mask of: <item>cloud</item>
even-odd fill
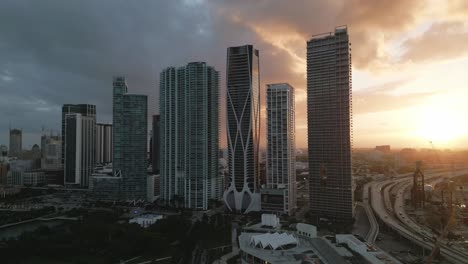
[[[353,65],[356,70],[375,72],[387,69],[392,59],[386,50],[389,42],[423,20],[426,3],[421,0],[408,1],[404,0],[389,1],[355,0],[344,1],[332,0],[315,1],[301,0],[294,1],[266,0],[251,1],[207,0],[156,1],[142,0],[135,2],[124,0],[86,0],[67,2],[56,0],[0,0],[0,87],[2,94],[0,109],[0,120],[11,120],[14,126],[24,127],[31,134],[38,134],[42,126],[60,129],[60,105],[67,103],[91,103],[97,105],[98,120],[110,122],[112,113],[112,75],[127,75],[131,93],[149,94],[149,115],[158,113],[158,73],[165,67],[183,65],[191,61],[205,61],[221,72],[221,141],[224,145],[225,77],[226,47],[251,44],[260,50],[261,88],[263,92],[267,83],[288,82],[296,88],[296,116],[298,145],[305,146],[306,138],[306,79],[305,75],[306,41],[314,34],[333,31],[336,25],[348,24],[352,43]],[[355,95],[355,112],[379,111],[388,104],[377,102],[396,98],[369,91]],[[415,54],[409,41],[407,47],[412,60],[418,61],[424,56]],[[7,131],[8,122],[0,122],[0,131]],[[416,98],[408,99],[400,97],[399,101],[412,104]],[[1,133],[0,142],[7,142],[6,133]],[[360,107],[358,98],[362,97],[365,102]],[[430,46],[430,42],[418,44]],[[262,102],[266,102],[263,93]]]
[[[403,94],[394,93],[401,87],[409,83],[412,80],[406,79],[402,80],[394,81],[388,83],[372,87],[362,90],[353,93],[353,111],[354,115],[377,113],[400,110],[414,107],[423,101],[437,94],[437,91],[425,92],[418,92]]]
[[[468,41],[468,30],[462,22],[445,22],[433,24],[428,30],[421,35],[414,38],[409,39],[402,44],[402,46],[405,51],[401,59],[404,61],[410,61],[414,63],[420,63],[430,61],[439,61],[462,57],[468,54],[468,47],[466,44]]]

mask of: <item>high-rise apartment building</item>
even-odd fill
[[[160,165],[161,185],[160,199],[168,204],[173,203],[176,198],[183,197],[184,189],[185,171],[185,67],[178,68],[170,67],[163,70],[160,74],[160,140]]]
[[[100,123],[96,124],[96,164],[104,164],[111,163],[112,161],[112,124],[105,124]]]
[[[153,115],[152,133],[151,150],[151,158],[152,168],[153,174],[160,174],[160,115]]]
[[[147,95],[142,95],[128,94],[128,89],[125,77],[118,76],[113,78],[113,175],[121,178],[120,189],[120,198],[126,200],[131,200],[146,199],[147,155]]]
[[[351,222],[354,215],[351,161],[352,134],[351,53],[349,38],[346,27],[335,28],[335,33],[328,33],[313,36],[307,43],[307,78],[308,132],[309,173],[310,191],[310,205],[312,214],[317,218],[325,218],[335,221]]]
[[[21,154],[22,150],[22,130],[20,129],[10,129],[9,148],[8,156],[11,157],[17,157]]]
[[[88,187],[89,183],[89,179],[95,165],[96,126],[96,109],[95,105],[84,104],[76,105],[65,104],[62,108],[62,139],[64,178],[65,185],[78,185],[82,187]]]
[[[266,186],[262,190],[262,211],[269,211],[277,213],[292,214],[296,204],[296,180],[295,157],[295,113],[294,88],[287,83],[267,84],[267,146],[266,169]]]
[[[224,193],[224,201],[229,210],[245,213],[252,211],[256,211],[260,209],[260,199],[258,191],[260,123],[260,97],[259,52],[251,45],[227,48],[227,131],[228,153],[228,168],[229,166],[228,188]]]
[[[219,73],[212,67],[203,62],[192,62],[183,67],[175,68],[171,67],[164,70],[161,74],[160,93],[160,126],[161,140],[160,144],[161,190],[161,198],[167,202],[172,202],[176,197],[183,198],[184,207],[207,210],[209,199],[219,199],[219,186],[222,182],[218,172],[219,120]]]

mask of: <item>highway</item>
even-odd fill
[[[404,201],[404,194],[412,183],[412,177],[399,177],[399,178],[377,182],[371,182],[367,188],[370,188],[370,193],[363,197],[363,203],[366,204],[370,200],[372,208],[378,217],[388,226],[404,237],[431,251],[434,245],[432,232],[412,221],[404,211],[403,203]],[[453,263],[468,263],[468,254],[456,248],[443,245],[441,247],[441,253],[445,258]],[[390,194],[391,188],[397,188],[397,199],[394,206],[391,205]],[[445,173],[439,172],[432,172],[425,175],[426,180],[441,176]],[[468,170],[458,171],[452,176],[457,176],[467,174]],[[372,222],[371,229],[372,231]]]
[[[379,231],[379,226],[371,207],[369,201],[370,196],[369,192],[371,184],[372,183],[368,183],[364,185],[363,190],[363,201],[362,205],[365,210],[369,220],[370,224],[370,228],[366,236],[366,241],[373,244],[375,241],[378,235]]]

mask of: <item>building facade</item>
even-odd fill
[[[260,126],[260,97],[259,52],[251,45],[227,48],[227,131],[228,153],[228,168],[229,166],[228,188],[224,193],[223,197],[228,210],[244,213],[252,211],[258,211],[260,208],[260,197],[258,192],[259,156]]]
[[[96,164],[103,164],[112,163],[112,124],[105,124],[99,123],[97,124],[96,125]]]
[[[346,27],[336,28],[334,33],[330,33],[313,36],[307,43],[307,91],[309,171],[310,205],[312,214],[317,218],[325,218],[335,221],[351,222],[354,215],[352,178],[351,171],[352,123],[351,66],[351,55],[349,38]]]
[[[62,168],[62,162],[61,164],[62,154],[61,152],[62,148],[62,140],[61,136],[57,135],[47,134],[43,134],[41,137],[41,168],[47,170],[58,170]]]
[[[291,214],[296,206],[296,179],[295,156],[295,113],[294,88],[285,82],[278,84],[271,84],[267,85],[267,147],[266,170],[266,184],[265,188],[271,190],[269,193],[262,190],[262,211],[271,211],[280,213]],[[278,193],[282,199],[280,203],[276,204]],[[270,200],[270,194],[273,195]]]
[[[113,78],[113,175],[122,178],[120,190],[121,199],[128,200],[133,200],[146,199],[147,156],[147,95],[142,95],[128,94],[128,89],[125,77],[118,76]]]
[[[153,174],[159,174],[160,172],[160,115],[153,115],[152,133],[151,150],[151,158],[152,170]]]
[[[9,134],[10,135],[9,140],[9,149],[8,156],[11,157],[17,157],[21,154],[22,150],[22,130],[20,129],[10,129]]]
[[[212,67],[203,62],[193,62],[181,67],[177,68],[169,67],[161,73],[160,100],[160,138],[162,139],[160,148],[161,184],[161,198],[167,202],[171,202],[177,197],[183,200],[184,206],[188,208],[207,210],[209,199],[218,199],[220,176],[218,172],[219,131],[219,111],[218,107],[219,101],[219,73]]]
[[[93,105],[88,105],[64,105],[62,109],[62,123],[63,142],[62,142],[64,153],[63,152],[64,161],[63,159],[64,176],[65,178],[64,183],[67,185],[76,185],[82,187],[88,187],[89,183],[89,178],[95,165],[96,128],[96,107]]]

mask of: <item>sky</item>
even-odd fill
[[[221,72],[221,145],[225,146],[225,75],[227,47],[252,44],[260,51],[261,99],[263,105],[265,101],[265,84],[286,81],[296,88],[296,142],[298,147],[307,147],[306,96],[306,42],[312,35],[333,31],[336,26],[347,25],[352,44],[353,134],[354,147],[371,147],[388,143],[395,148],[407,147],[428,148],[431,140],[436,148],[468,149],[468,0],[402,0],[386,1],[364,0],[293,0],[289,1],[275,0],[173,0],[169,1],[87,0],[73,1],[51,0],[2,0],[0,4],[0,144],[8,145],[8,126],[23,128],[23,147],[28,148],[39,142],[42,128],[60,131],[61,105],[68,103],[88,103],[96,105],[98,122],[112,122],[112,76],[126,75],[130,93],[148,94],[149,116],[158,113],[159,74],[165,67],[182,65],[194,61],[205,61]],[[263,106],[262,116],[263,122],[266,114]]]

